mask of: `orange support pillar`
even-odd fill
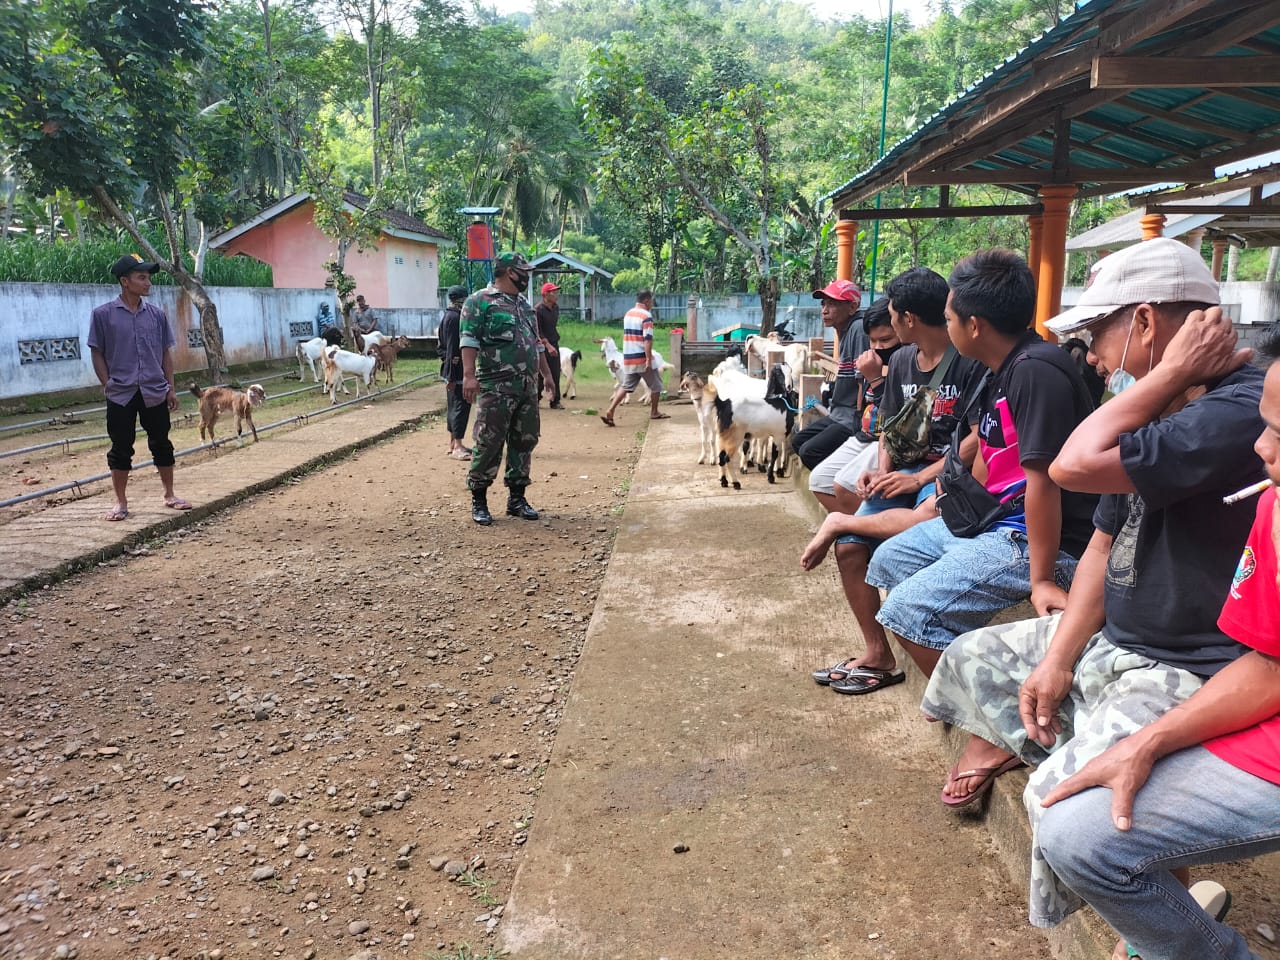
[[[1036,272],[1037,286],[1036,328],[1040,335],[1053,342],[1053,338],[1045,326],[1045,321],[1060,313],[1062,288],[1065,277],[1066,251],[1065,247],[1071,202],[1077,191],[1076,184],[1055,184],[1041,187],[1040,198],[1043,205],[1041,249],[1039,260],[1040,266]]]
[[[1038,280],[1039,269],[1042,251],[1043,229],[1043,215],[1034,215],[1027,218],[1029,233],[1029,244],[1027,260],[1034,279]]]
[[[1225,240],[1214,240],[1212,243],[1212,260],[1211,271],[1215,281],[1220,280],[1222,273],[1222,269],[1225,252],[1229,242]]]
[[[837,258],[836,279],[852,280],[856,240],[859,227],[858,221],[849,219],[841,219],[836,223],[837,245]]]
[[[1142,240],[1146,240],[1163,237],[1163,228],[1166,221],[1165,214],[1146,214],[1140,218],[1140,222],[1142,233]]]

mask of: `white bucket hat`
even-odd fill
[[[1180,241],[1170,238],[1157,238],[1141,242],[1105,257],[1098,262],[1077,305],[1046,322],[1046,327],[1056,335],[1063,336],[1076,332],[1128,305],[1143,303],[1197,302],[1214,305],[1219,302],[1219,288],[1200,254]]]

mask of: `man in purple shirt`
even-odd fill
[[[94,370],[103,386],[107,404],[107,432],[112,442],[107,457],[117,504],[104,518],[115,522],[128,518],[127,485],[132,465],[136,427],[139,421],[147,434],[148,445],[162,482],[166,507],[187,511],[192,505],[176,495],[173,488],[174,448],[169,438],[170,413],[179,407],[174,385],[174,334],[164,311],[142,299],[150,294],[152,276],[160,267],[133,254],[121,258],[109,268],[120,284],[120,297],[93,310],[87,343],[91,351]]]

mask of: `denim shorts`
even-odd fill
[[[890,591],[876,620],[908,641],[934,649],[945,649],[956,636],[987,625],[998,612],[1028,599],[1030,592],[1029,545],[1025,533],[1006,529],[990,530],[969,539],[952,535],[941,517],[925,521],[885,541],[873,555],[866,576],[866,584]],[[1076,567],[1076,559],[1060,550],[1055,568],[1055,580],[1064,590],[1068,589]]]
[[[891,497],[872,496],[863,501],[855,516],[870,516],[893,509],[914,509],[936,493],[936,483],[929,482],[915,492]],[[837,538],[836,543],[859,543],[867,545],[873,553],[883,541],[879,539],[858,534],[848,534]],[[925,468],[923,464],[918,466],[906,468],[896,471],[900,473],[916,473]]]

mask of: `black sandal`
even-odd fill
[[[826,685],[846,679],[850,673],[858,668],[852,666],[854,658],[850,657],[843,660],[827,669],[813,672],[812,677],[819,685]]]

